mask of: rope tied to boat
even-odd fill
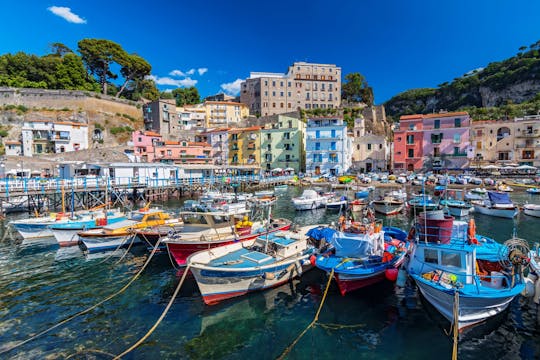
[[[100,301],[94,305],[84,310],[78,312],[70,316],[56,324],[23,341],[20,342],[12,347],[2,351],[0,351],[0,355],[7,353],[15,349],[44,335],[57,328],[82,315],[86,314],[108,301],[119,295],[125,291],[142,273],[150,262],[152,258],[156,252],[161,241],[160,239],[150,254],[148,258],[141,268],[126,285],[119,290],[113,294]]]
[[[458,289],[455,289],[454,296],[453,313],[453,317],[450,330],[448,332],[444,329],[445,332],[448,336],[453,335],[453,343],[452,360],[457,360],[458,349],[459,335],[459,293]]]

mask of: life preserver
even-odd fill
[[[408,240],[412,240],[414,239],[416,234],[416,230],[415,226],[412,226],[408,234],[406,239]]]
[[[474,219],[471,218],[469,221],[468,226],[467,232],[468,240],[469,244],[473,245],[478,245],[479,243],[476,238],[476,228]]]

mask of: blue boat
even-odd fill
[[[361,199],[369,197],[369,193],[371,193],[367,190],[363,191],[359,191],[355,192],[355,199]]]
[[[381,221],[373,221],[369,223],[360,222],[348,224],[342,227],[341,231],[336,232],[330,240],[333,249],[325,254],[316,257],[315,264],[318,268],[329,273],[333,270],[334,277],[343,296],[347,293],[382,281],[386,278],[394,282],[397,276],[397,269],[404,260],[409,244],[406,240],[407,234],[396,228],[383,228]]]
[[[439,204],[433,201],[432,197],[428,195],[424,194],[422,195],[418,195],[414,197],[407,202],[407,206],[413,210],[416,211],[428,211],[435,210],[439,208]]]
[[[535,188],[530,188],[526,190],[528,192],[526,193],[537,195],[535,194],[540,194],[540,188],[539,188],[533,187]]]
[[[492,239],[476,234],[474,222],[455,221],[451,216],[440,219],[419,218],[411,231],[415,244],[405,267],[409,275],[414,281],[425,298],[445,317],[452,323],[456,323],[459,330],[483,321],[505,310],[511,301],[524,290],[523,268],[527,263],[527,247],[522,240],[512,239],[501,245]]]

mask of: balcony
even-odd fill
[[[516,137],[523,137],[528,138],[539,137],[540,135],[538,129],[535,129],[531,131],[529,130],[522,130],[521,132],[517,132],[516,135]]]
[[[466,157],[467,155],[467,153],[451,153],[453,154],[449,154],[446,156],[453,157]]]

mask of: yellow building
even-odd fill
[[[249,116],[249,110],[247,105],[238,102],[216,101],[205,101],[203,105],[206,111],[206,127],[226,127],[233,126]]]
[[[229,161],[229,165],[251,165],[260,166],[261,162],[261,150],[260,145],[261,127],[255,126],[256,127],[242,128],[237,128],[229,130],[228,137],[229,152],[228,157]]]

